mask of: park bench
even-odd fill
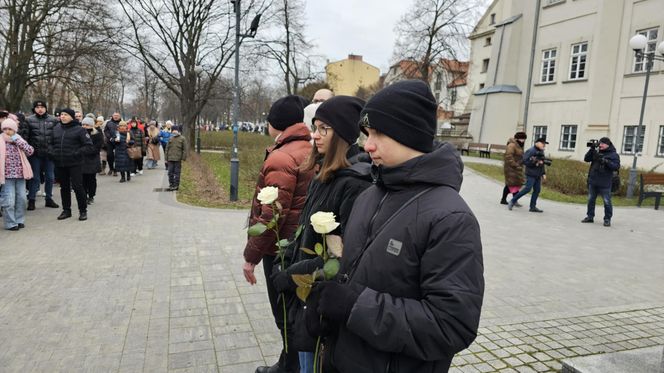
[[[655,197],[655,210],[658,210],[660,203],[661,198],[664,191],[664,174],[640,174],[640,189],[638,205],[640,207],[644,198]]]
[[[470,143],[465,150],[463,149],[462,148],[461,155],[465,151],[467,155],[471,151],[476,151],[479,153],[480,157],[485,157],[489,158],[490,156],[489,148],[489,144],[483,143]]]
[[[490,144],[489,151],[489,156],[490,158],[491,153],[504,154],[506,151],[507,147],[506,145],[494,144]]]

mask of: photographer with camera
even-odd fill
[[[589,149],[583,160],[591,163],[588,175],[588,195],[587,212],[586,217],[580,222],[585,223],[590,223],[594,222],[595,208],[595,202],[598,195],[602,196],[604,204],[604,226],[610,227],[613,209],[611,199],[613,172],[619,170],[620,166],[620,158],[614,146],[608,137],[602,137],[599,141],[595,140],[590,140],[587,144]]]
[[[548,143],[545,137],[541,137],[536,140],[535,145],[526,151],[523,156],[523,163],[526,168],[526,185],[512,198],[508,204],[508,209],[511,210],[519,199],[533,190],[531,198],[529,211],[539,213],[544,212],[536,206],[541,187],[542,180],[546,180],[546,172],[545,165],[551,165],[552,161],[545,157],[544,150]]]

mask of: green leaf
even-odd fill
[[[323,247],[321,243],[316,243],[315,246],[315,251],[316,255],[321,256],[322,256],[323,252]]]
[[[284,248],[288,246],[290,243],[290,241],[286,239],[282,239],[276,243],[276,246],[280,248]]]
[[[299,225],[295,233],[295,235],[293,239],[294,241],[298,239],[303,230],[304,226],[305,225]]]
[[[303,247],[301,247],[300,250],[310,255],[316,255],[316,254],[313,250]]]
[[[308,287],[300,287],[296,288],[296,294],[300,300],[301,299],[305,303],[312,289],[310,286]]]
[[[311,287],[314,281],[311,275],[307,274],[295,274],[290,276],[292,277],[292,278],[298,287]]]
[[[267,229],[266,225],[261,223],[257,223],[250,227],[249,228],[247,232],[249,236],[259,236],[264,233]]]
[[[276,224],[276,220],[274,219],[273,219],[266,225],[267,229],[272,229],[274,228]]]
[[[325,275],[325,279],[328,280],[332,279],[338,273],[340,266],[340,262],[336,259],[330,259],[325,262],[324,266],[323,271]]]

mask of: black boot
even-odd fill
[[[122,178],[118,181],[121,183],[124,183],[126,180],[124,174],[120,177]]]
[[[87,220],[87,213],[86,211],[82,211],[79,213],[79,217],[78,219],[79,221],[83,221]]]
[[[61,214],[56,218],[59,220],[63,220],[71,217],[72,215],[70,210],[63,210]]]
[[[29,200],[28,201],[28,205],[27,209],[28,211],[32,211],[35,210],[36,206],[35,205],[35,200],[31,199]]]
[[[508,186],[504,186],[504,187],[500,204],[507,205],[508,203],[508,201],[506,199],[509,193],[509,189]]]
[[[56,203],[51,199],[46,199],[45,204],[46,207],[53,208],[59,208],[59,205]]]

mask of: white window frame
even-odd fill
[[[571,49],[570,63],[570,67],[569,80],[581,80],[587,78],[588,58],[588,41],[579,43],[572,44]]]
[[[490,59],[486,58],[488,59],[483,59],[482,64],[482,68],[481,73],[486,73],[488,70],[490,63]]]
[[[660,126],[659,129],[658,144],[656,156],[664,157],[664,126]]]
[[[557,53],[557,48],[550,48],[552,49],[542,50],[542,61],[541,70],[540,83],[550,83],[555,81],[555,68]]]
[[[655,52],[657,45],[658,35],[659,37],[658,26],[653,28],[637,31],[637,35],[638,34],[645,36],[647,40],[647,44],[644,53],[651,53]],[[645,59],[641,56],[637,56],[635,55],[632,67],[632,71],[636,73],[645,71]]]
[[[559,150],[567,151],[575,149],[577,141],[578,125],[570,124],[565,124],[561,126],[561,130]]]
[[[533,126],[533,129],[532,144],[533,146],[535,142],[538,138],[542,137],[546,137],[548,132],[548,126],[546,125],[536,125],[538,126]]]
[[[639,140],[634,147],[634,139],[638,131],[638,125],[630,125],[628,126],[624,126],[622,141],[621,152],[623,154],[634,154],[635,149],[636,147],[639,153],[643,153],[643,149],[646,129],[646,126],[643,126],[643,131]],[[631,140],[629,144],[631,148],[628,152],[627,148],[626,150],[628,135]]]

